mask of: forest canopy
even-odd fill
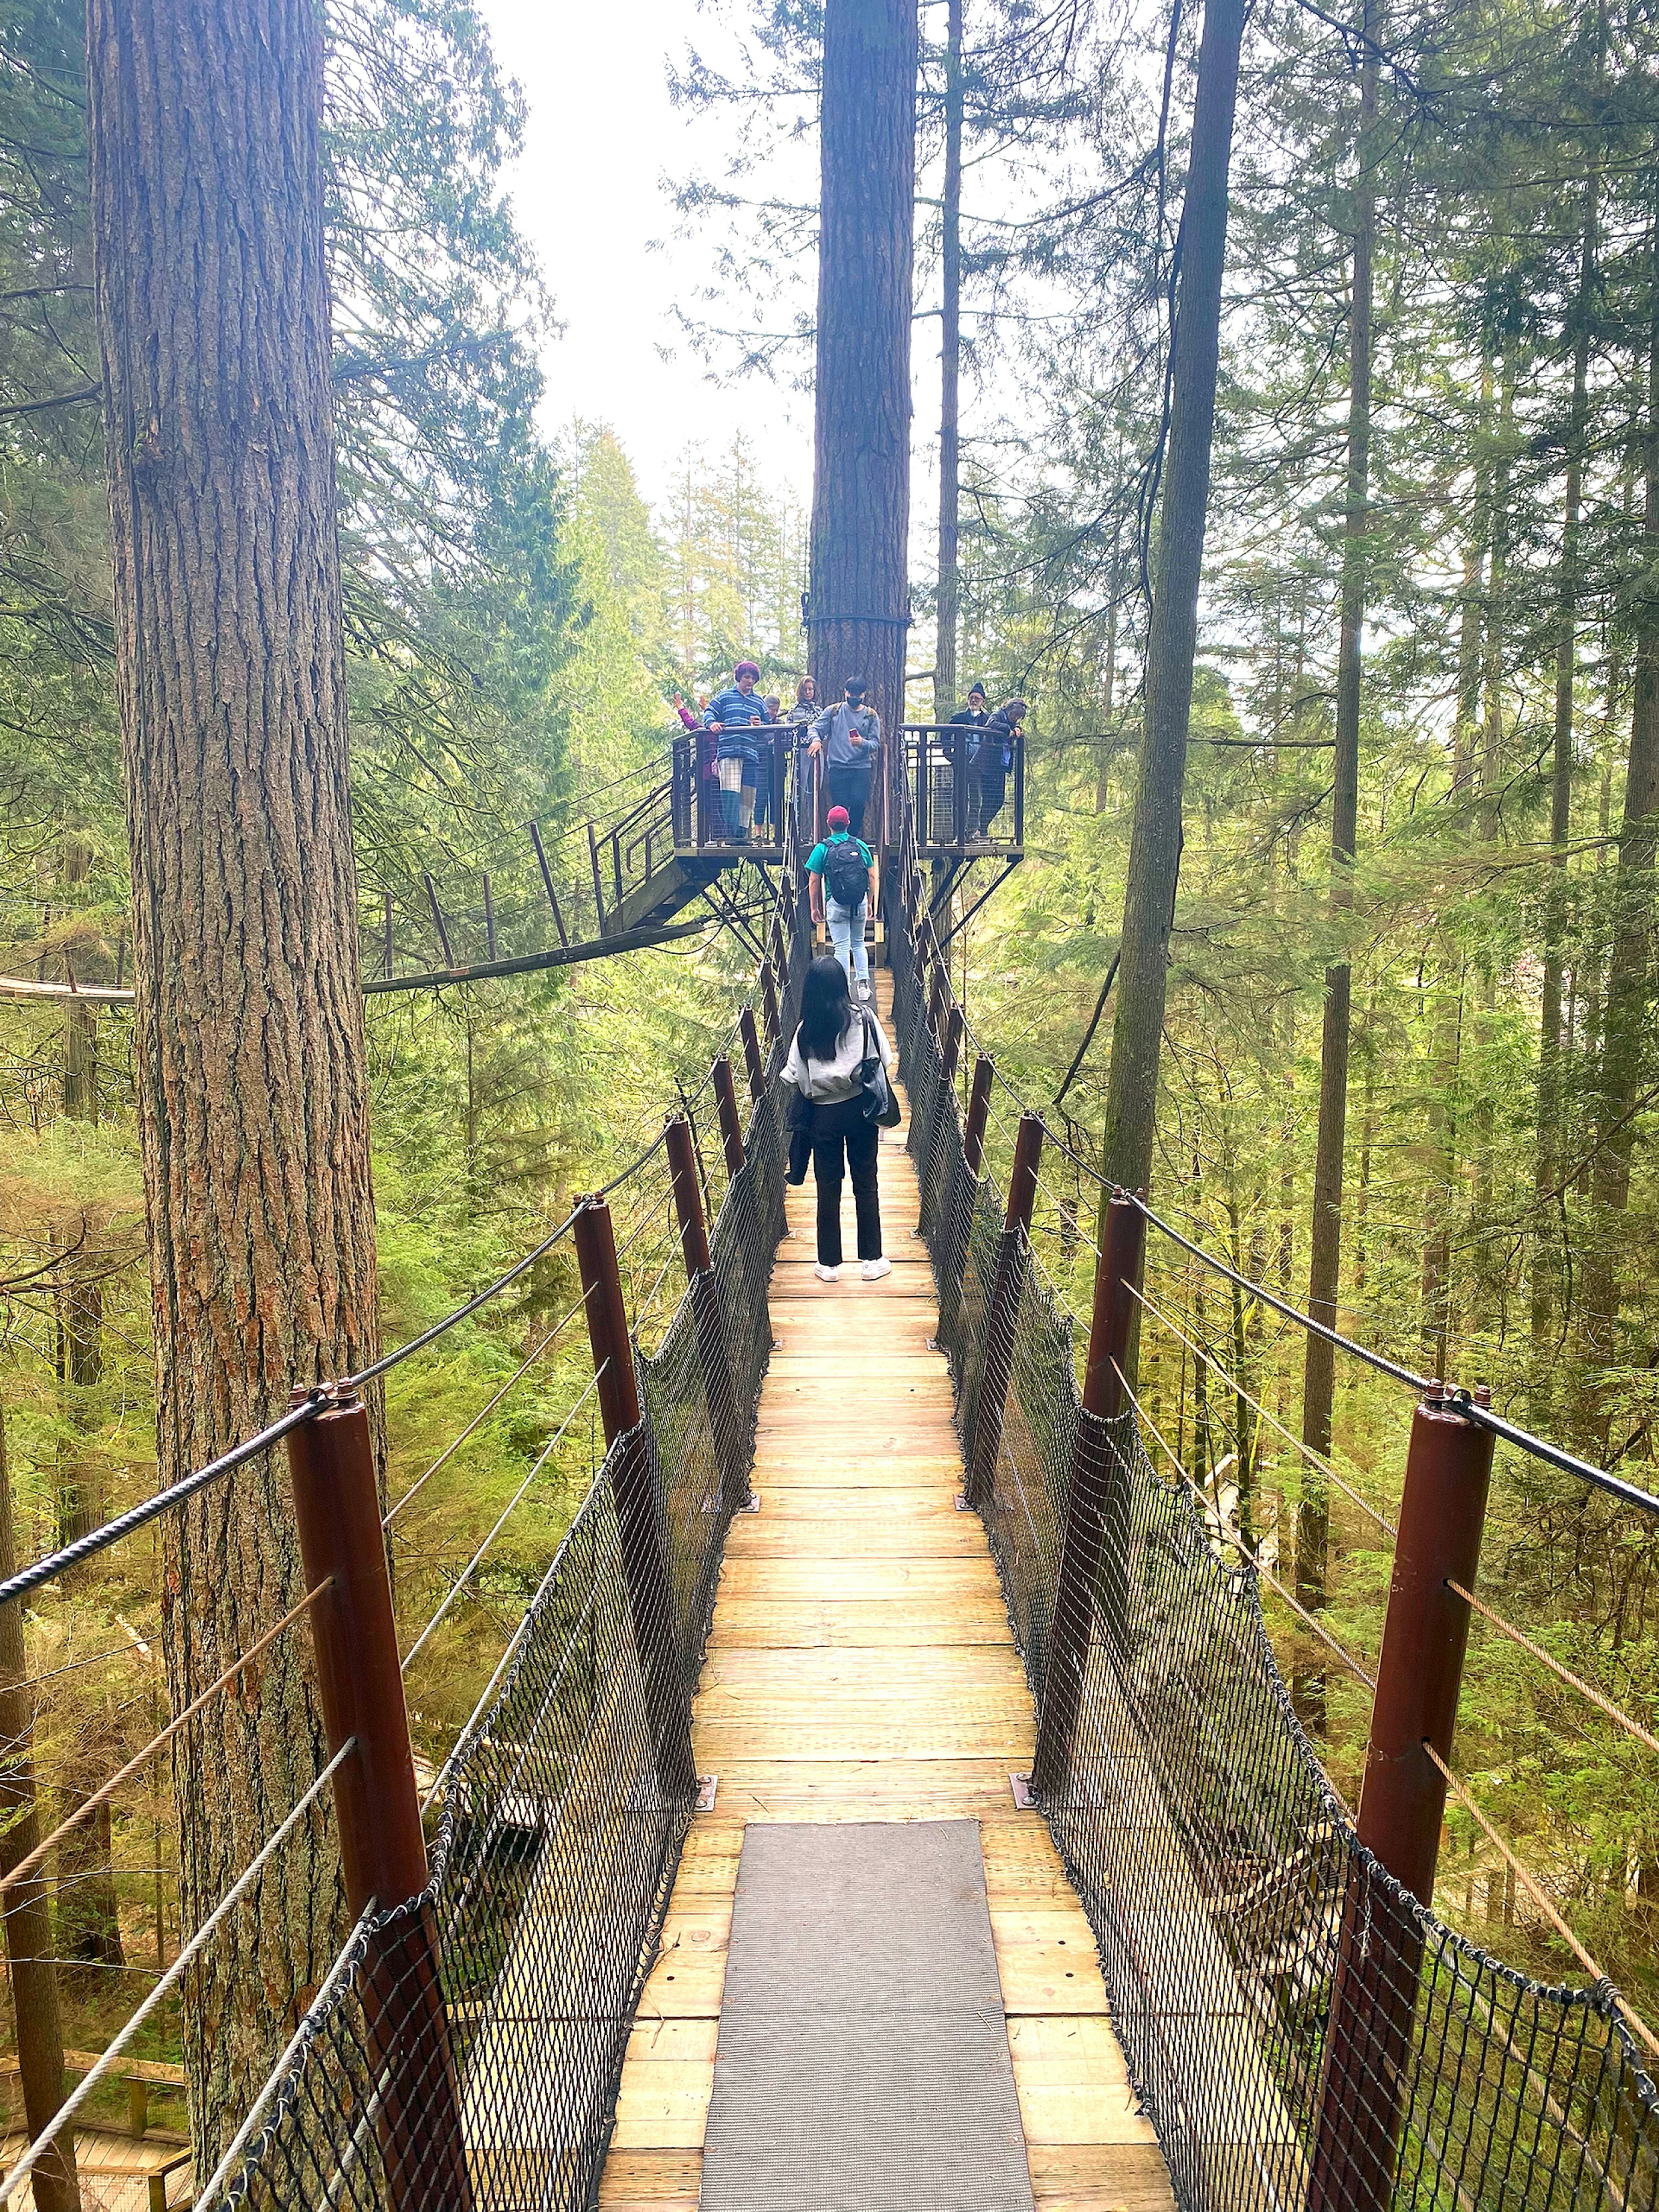
[[[1659,71],[1644,9],[1607,0],[1263,0],[1245,27],[1232,148],[1206,525],[1164,996],[1159,1024],[1151,1195],[1158,1206],[1250,1282],[1415,1370],[1492,1387],[1494,1402],[1597,1464],[1659,1489]],[[353,820],[365,963],[435,964],[434,908],[472,948],[542,914],[527,824],[579,845],[587,805],[659,769],[678,697],[696,703],[748,654],[790,699],[806,656],[807,522],[752,445],[689,450],[653,508],[634,474],[629,424],[549,428],[540,366],[557,307],[515,221],[505,181],[528,127],[479,14],[426,0],[340,0],[328,13],[328,250]],[[1030,701],[1024,862],[951,941],[959,1002],[1011,1085],[1058,1128],[1033,1237],[1058,1299],[1086,1313],[1169,466],[1200,10],[1116,0],[968,0],[924,10],[919,105],[908,713],[949,714],[973,681]],[[112,986],[131,975],[132,924],[92,262],[83,21],[64,0],[15,0],[0,30],[0,972]],[[699,1078],[738,999],[746,949],[717,933],[687,945],[537,975],[371,1001],[367,1022],[381,1333],[405,1337],[507,1264],[659,1127],[677,1082]],[[0,1413],[20,1554],[32,1556],[144,1494],[155,1480],[153,1318],[128,1016],[57,1001],[0,1005]],[[1253,1547],[1367,1666],[1377,1655],[1409,1406],[1376,1374],[1318,1375],[1294,1326],[1166,1252],[1148,1279],[1179,1328],[1141,1346],[1146,1401],[1219,1531]],[[695,50],[674,66],[688,110],[746,118],[706,171],[678,179],[682,320],[721,374],[808,382],[817,210],[799,194],[817,131],[822,9],[793,0],[724,0],[743,70],[720,72]],[[1650,2015],[1659,2008],[1659,1767],[1512,1644],[1477,1633],[1459,1723],[1460,1764],[1583,1943]],[[1559,1664],[1659,1725],[1659,1528],[1568,1477],[1501,1454],[1482,1588]],[[64,1582],[25,1615],[38,1768],[52,1803],[70,1806],[149,1735],[163,1694],[154,1554]],[[122,1980],[177,1954],[173,1800],[157,1772],[54,1865],[68,2042],[87,2045],[125,2010]],[[400,1607],[446,1589],[551,1434],[582,1361],[574,1348],[483,1425],[394,1547]],[[578,1503],[575,1447],[410,1692],[417,1749],[441,1758]],[[410,1478],[569,1301],[555,1266],[508,1322],[479,1321],[416,1389],[393,1381],[389,1480]],[[1437,1907],[1516,1964],[1577,1978],[1577,1967],[1480,1828],[1454,1807]],[[1351,1797],[1364,1759],[1369,1701],[1268,1598],[1297,1712]],[[175,2057],[178,2022],[163,2014],[145,2051]],[[990,1158],[1006,1170],[1009,1132],[994,1121]]]

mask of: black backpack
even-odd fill
[[[867,891],[869,862],[860,842],[849,836],[827,845],[823,872],[826,890],[842,907],[854,908],[865,899]]]

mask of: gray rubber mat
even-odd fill
[[[972,1820],[925,1823],[749,1826],[742,1847],[702,2169],[702,2212],[1034,2212],[988,1914],[978,1827]]]

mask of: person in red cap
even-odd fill
[[[872,997],[865,935],[866,919],[877,893],[877,876],[871,849],[851,833],[848,809],[832,805],[827,815],[828,836],[814,848],[807,860],[811,910],[815,926],[828,925],[830,939],[854,992],[866,1005]]]

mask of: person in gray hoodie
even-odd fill
[[[847,808],[851,836],[861,838],[864,817],[881,750],[881,725],[875,711],[863,704],[868,684],[861,676],[847,680],[844,700],[817,720],[808,754],[816,757],[822,750],[826,764],[830,804]]]

